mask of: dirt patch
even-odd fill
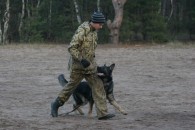
[[[92,130],[96,129],[109,130],[141,130],[191,130],[195,129],[195,47],[184,46],[177,48],[170,46],[122,46],[118,47],[106,46],[99,46],[96,55],[98,65],[116,63],[116,67],[113,73],[115,86],[114,90],[116,101],[128,111],[128,115],[122,115],[108,103],[109,112],[117,114],[112,120],[104,121],[97,120],[95,110],[92,118],[88,118],[87,114],[83,116],[73,113],[69,115],[56,118],[50,117],[50,103],[54,100],[61,89],[56,77],[63,72],[68,79],[69,74],[67,70],[68,54],[66,45],[14,45],[10,46],[1,46],[0,51],[0,130],[33,130],[44,129],[59,130],[63,129],[72,130]],[[70,99],[64,106],[60,108],[59,113],[63,113],[72,110],[72,100]],[[87,113],[88,106],[83,108],[85,113]]]

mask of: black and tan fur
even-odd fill
[[[115,66],[115,64],[111,64],[110,66],[105,66],[107,65],[101,66],[100,66],[97,68],[98,76],[103,82],[105,91],[106,93],[106,97],[110,103],[112,105],[123,114],[126,115],[127,113],[116,101],[114,97],[113,88],[114,88],[114,84],[112,76],[112,73]],[[89,110],[88,115],[90,116],[92,115],[92,111],[94,102],[92,95],[92,93],[91,89],[89,85],[86,81],[82,81],[74,91],[72,95],[75,102],[74,106],[73,104],[73,109],[78,110],[78,111],[80,114],[84,114],[80,106],[87,105],[85,104],[89,103]],[[64,77],[64,75],[62,74],[58,76],[58,78],[60,85],[64,87],[68,82]]]

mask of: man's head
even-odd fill
[[[96,29],[97,30],[101,29],[106,20],[105,21],[105,16],[100,12],[94,12],[91,17],[91,23],[92,27]]]

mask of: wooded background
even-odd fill
[[[19,43],[45,42],[62,43],[69,43],[75,31],[81,22],[90,20],[92,13],[97,10],[101,10],[105,14],[107,21],[103,29],[99,31],[99,43],[110,43],[116,44],[138,42],[165,42],[177,40],[187,41],[195,39],[195,0],[103,0],[33,0],[0,0],[0,44]]]

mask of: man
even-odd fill
[[[58,110],[60,106],[61,106],[68,100],[72,93],[80,82],[85,78],[91,87],[92,91],[92,95],[95,103],[97,115],[99,120],[104,120],[109,119],[115,116],[115,115],[107,113],[106,95],[105,92],[102,81],[98,78],[97,73],[97,65],[95,59],[95,51],[97,44],[97,30],[101,29],[104,23],[105,23],[105,19],[104,15],[100,12],[94,12],[89,22],[85,22],[79,26],[74,35],[71,42],[70,43],[70,47],[69,45],[68,50],[71,56],[71,58],[69,62],[70,68],[70,80],[67,85],[63,88],[56,99],[51,105],[51,114],[54,118],[58,116]]]

